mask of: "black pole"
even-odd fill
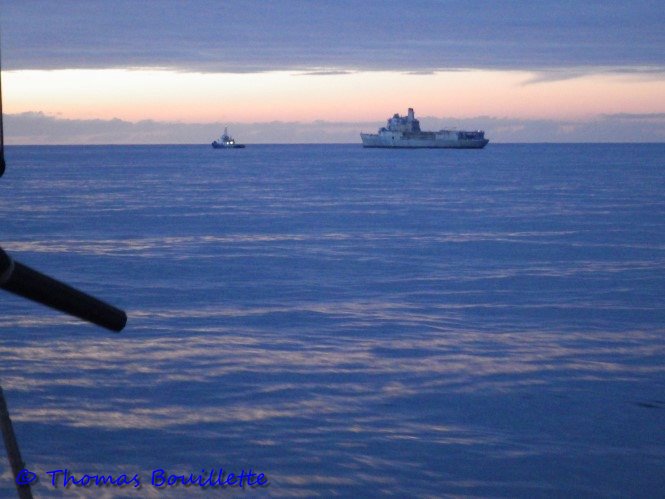
[[[20,499],[33,499],[29,483],[27,484],[19,484],[19,474],[25,469],[25,465],[21,457],[18,445],[1,385],[0,388],[0,425],[4,442],[7,452],[9,462],[12,470],[17,491]]]
[[[4,150],[4,136],[3,121],[2,98],[2,73],[0,69],[0,177],[4,174],[6,165],[5,163]],[[0,67],[1,69],[1,59],[0,61]]]
[[[115,307],[28,267],[14,260],[0,247],[0,287],[13,293],[111,330],[118,332],[122,330],[126,324],[127,318],[125,312]]]

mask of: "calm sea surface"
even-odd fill
[[[37,497],[182,497],[189,495],[304,497],[372,497],[381,496],[658,497],[665,491],[665,145],[490,145],[482,151],[428,150],[366,150],[357,145],[267,145],[223,152],[206,146],[8,147],[6,175],[0,180],[0,244],[15,258],[126,309],[130,319],[123,333],[113,334],[9,295],[0,293],[0,374],[27,467],[40,477],[34,488]],[[251,469],[268,477],[268,487],[154,487],[151,473],[207,476],[218,469],[238,474]],[[50,471],[67,468],[74,475],[139,475],[141,487],[52,486]],[[4,456],[0,456],[0,497],[13,496],[13,482]]]

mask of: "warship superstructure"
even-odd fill
[[[484,131],[440,130],[436,132],[421,131],[419,121],[415,118],[413,108],[409,108],[407,116],[401,116],[397,113],[387,120],[387,126],[380,128],[377,134],[360,133],[363,147],[372,148],[460,148],[479,149],[484,147],[490,141],[484,137]]]

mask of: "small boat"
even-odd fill
[[[216,149],[226,149],[245,148],[245,145],[236,143],[232,137],[228,135],[227,127],[224,128],[224,134],[220,137],[219,141],[212,141],[212,147]]]

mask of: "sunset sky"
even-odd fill
[[[484,128],[494,141],[665,141],[665,12],[660,1],[558,1],[352,1],[319,2],[299,1],[96,1],[0,1],[4,107],[7,143],[119,143],[208,142],[227,124],[250,142],[355,142],[360,130],[370,131],[382,126],[389,115],[414,107],[425,128],[460,127]]]

